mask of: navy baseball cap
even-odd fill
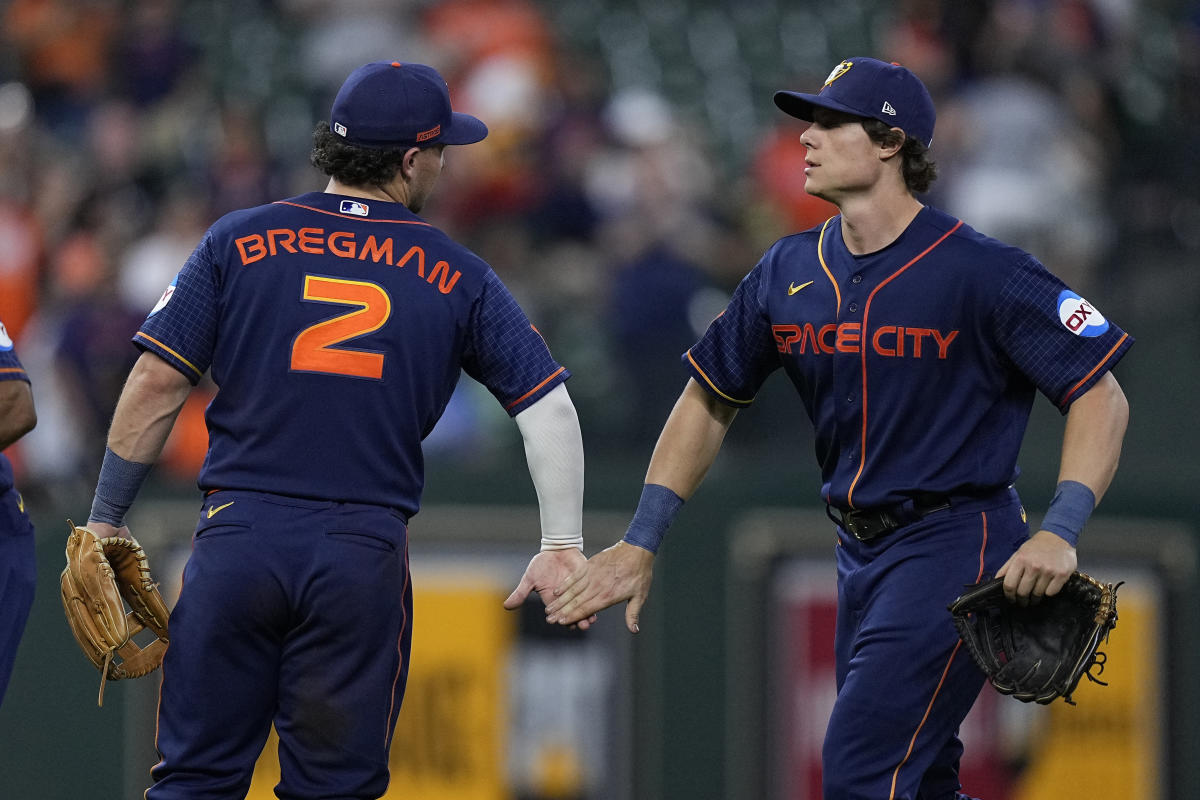
[[[900,65],[866,57],[854,57],[842,61],[829,75],[818,95],[783,90],[775,93],[774,102],[785,113],[806,121],[813,121],[813,107],[819,107],[883,121],[890,126],[899,128],[928,147],[932,142],[936,116],[932,99],[923,83],[911,71]]]
[[[354,145],[372,148],[471,144],[484,139],[488,133],[486,125],[474,116],[452,111],[447,83],[435,69],[426,65],[393,61],[367,63],[350,74],[340,89],[332,105],[330,127],[335,133]]]

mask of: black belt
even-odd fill
[[[827,514],[846,531],[860,541],[870,541],[899,528],[917,521],[932,513],[951,508],[952,500],[950,495],[930,493],[923,493],[915,496],[912,500],[890,506],[844,511],[827,505]]]

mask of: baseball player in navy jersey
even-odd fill
[[[34,529],[25,511],[24,501],[15,487],[12,466],[7,457],[0,452],[0,703],[3,699],[11,676],[17,649],[31,608],[35,590],[36,574]],[[0,451],[8,448],[36,426],[36,414],[30,380],[16,355],[13,342],[0,321]]]
[[[651,582],[654,553],[674,515],[704,478],[738,409],[750,405],[767,375],[782,367],[815,427],[822,497],[836,526],[839,603],[835,641],[837,693],[822,753],[826,800],[956,800],[960,793],[958,730],[985,678],[959,644],[947,607],[967,584],[999,575],[1011,601],[1025,604],[1056,593],[1076,567],[1076,537],[1115,473],[1129,407],[1111,371],[1133,340],[1025,252],[996,241],[916,199],[937,175],[929,153],[935,121],[934,105],[921,81],[904,67],[862,57],[839,63],[818,93],[778,92],[774,101],[784,112],[812,123],[804,133],[806,191],[835,203],[840,213],[816,228],[778,240],[743,280],[723,313],[682,359],[691,377],[665,425],[651,459],[641,500],[624,540],[600,553],[561,586],[547,612],[552,622],[570,623],[627,599],[626,623],[634,633]],[[1017,456],[1036,390],[1067,415],[1058,487],[1040,530],[1030,536],[1016,491]]]
[[[477,118],[452,111],[446,81],[432,68],[412,63],[376,62],[353,71],[336,96],[329,121],[314,132],[313,164],[331,177],[326,190],[228,214],[210,228],[133,340],[144,352],[131,372],[114,415],[88,526],[101,535],[128,535],[123,519],[192,385],[208,372],[219,389],[206,414],[210,448],[197,482],[204,495],[181,593],[169,619],[170,643],[164,663],[156,743],[162,759],[153,769],[149,800],[243,797],[272,722],[279,734],[280,798],[378,798],[387,788],[389,747],[405,687],[413,622],[406,525],[418,510],[423,483],[422,440],[435,427],[463,370],[489,388],[519,426],[541,510],[542,544],[505,606],[516,609],[533,590],[550,600],[552,587],[582,564],[583,455],[578,420],[564,383],[569,376],[488,264],[418,216],[443,167],[443,149],[484,139],[488,128]]]

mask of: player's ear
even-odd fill
[[[420,148],[414,147],[410,147],[405,152],[402,158],[400,169],[401,178],[409,178],[414,174],[416,158],[420,152]]]
[[[903,130],[897,127],[892,127],[882,141],[877,144],[880,152],[880,158],[884,160],[891,158],[900,152],[906,140],[906,135]]]

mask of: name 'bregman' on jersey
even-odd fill
[[[242,489],[309,498],[368,503],[397,509],[407,518],[416,513],[423,485],[422,443],[444,411],[462,371],[484,384],[513,416],[569,377],[499,278],[486,263],[399,204],[316,192],[227,215],[212,226],[136,335],[134,343],[161,356],[196,383],[207,372],[220,389],[206,412],[210,448],[198,481],[202,489]]]
[[[727,308],[683,359],[692,376],[725,404],[748,406],[769,374],[782,366],[799,393],[816,430],[816,453],[823,475],[822,498],[841,508],[863,508],[900,502],[917,492],[947,493],[983,491],[1012,483],[1018,473],[1016,461],[1036,389],[1063,411],[1119,360],[1134,340],[1022,250],[987,237],[938,210],[926,207],[894,243],[874,253],[856,257],[843,244],[839,216],[814,229],[780,239],[742,281]]]

